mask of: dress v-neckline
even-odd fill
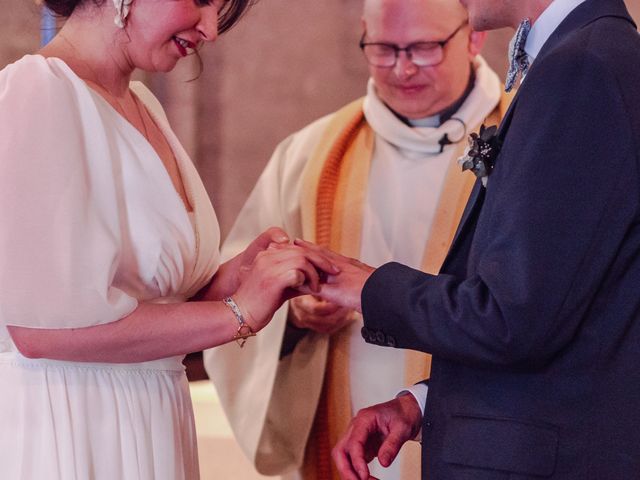
[[[33,54],[48,60],[50,59],[61,63],[71,74],[76,79],[81,82],[93,98],[98,98],[101,103],[109,110],[117,121],[125,125],[126,128],[132,131],[137,143],[152,152],[154,158],[158,163],[159,168],[162,168],[164,175],[176,197],[184,209],[185,213],[195,213],[196,208],[194,199],[189,193],[190,190],[185,181],[185,174],[183,161],[175,150],[168,136],[171,132],[167,129],[153,111],[130,85],[135,82],[130,82],[129,88],[131,94],[135,96],[134,100],[140,102],[145,109],[148,115],[163,135],[167,144],[173,155],[185,193],[186,200],[191,209],[188,209],[179,193],[176,189],[170,175],[159,154],[148,139],[101,94],[96,89],[92,88],[88,82],[80,77],[63,59],[54,56],[48,57],[38,54]]]

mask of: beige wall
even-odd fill
[[[26,53],[32,52],[38,47],[39,35],[39,10],[34,3],[29,0],[0,0],[0,11],[2,11],[2,26],[0,29],[0,66],[3,66],[19,58]]]
[[[199,168],[217,210],[224,236],[277,143],[293,131],[363,94],[367,76],[366,67],[357,46],[360,33],[360,16],[361,0],[260,0],[236,28],[202,51],[204,69],[197,80],[189,82],[196,72],[196,62],[185,61],[170,75],[142,76],[165,105],[174,128]],[[39,34],[38,9],[31,0],[0,0],[0,9],[3,13],[3,27],[0,31],[0,66],[37,49]],[[506,67],[505,50],[511,31],[491,32],[483,54],[501,75]],[[640,19],[640,0],[626,0],[633,15]]]

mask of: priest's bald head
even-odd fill
[[[364,31],[361,43],[379,97],[396,113],[409,119],[419,119],[437,114],[455,104],[465,93],[471,76],[471,61],[480,52],[486,34],[472,31],[468,24],[466,9],[456,0],[365,0],[362,21]]]

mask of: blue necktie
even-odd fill
[[[524,48],[529,33],[531,29],[530,19],[526,18],[520,23],[516,31],[514,38],[510,44],[509,53],[509,67],[505,84],[505,91],[510,92],[515,85],[519,74],[522,79],[525,76],[529,67],[529,60]]]

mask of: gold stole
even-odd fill
[[[305,168],[302,181],[301,212],[304,238],[353,258],[359,258],[360,252],[363,208],[366,194],[375,135],[365,120],[362,108],[363,98],[351,103],[335,113]],[[340,480],[330,456],[331,449],[345,432],[352,416],[351,406],[348,347],[349,339],[348,328],[330,336],[328,354],[323,387],[310,436],[306,446],[303,474],[304,480]],[[470,173],[462,173],[460,166],[454,160],[448,169],[423,257],[422,270],[428,273],[437,274],[449,249],[475,179]],[[431,358],[428,354],[406,350],[405,379],[407,386],[429,377]],[[420,448],[406,448],[402,478],[420,478]],[[499,106],[487,118],[487,124],[498,124],[508,106],[511,97],[502,96]],[[459,145],[459,157],[467,145]]]

